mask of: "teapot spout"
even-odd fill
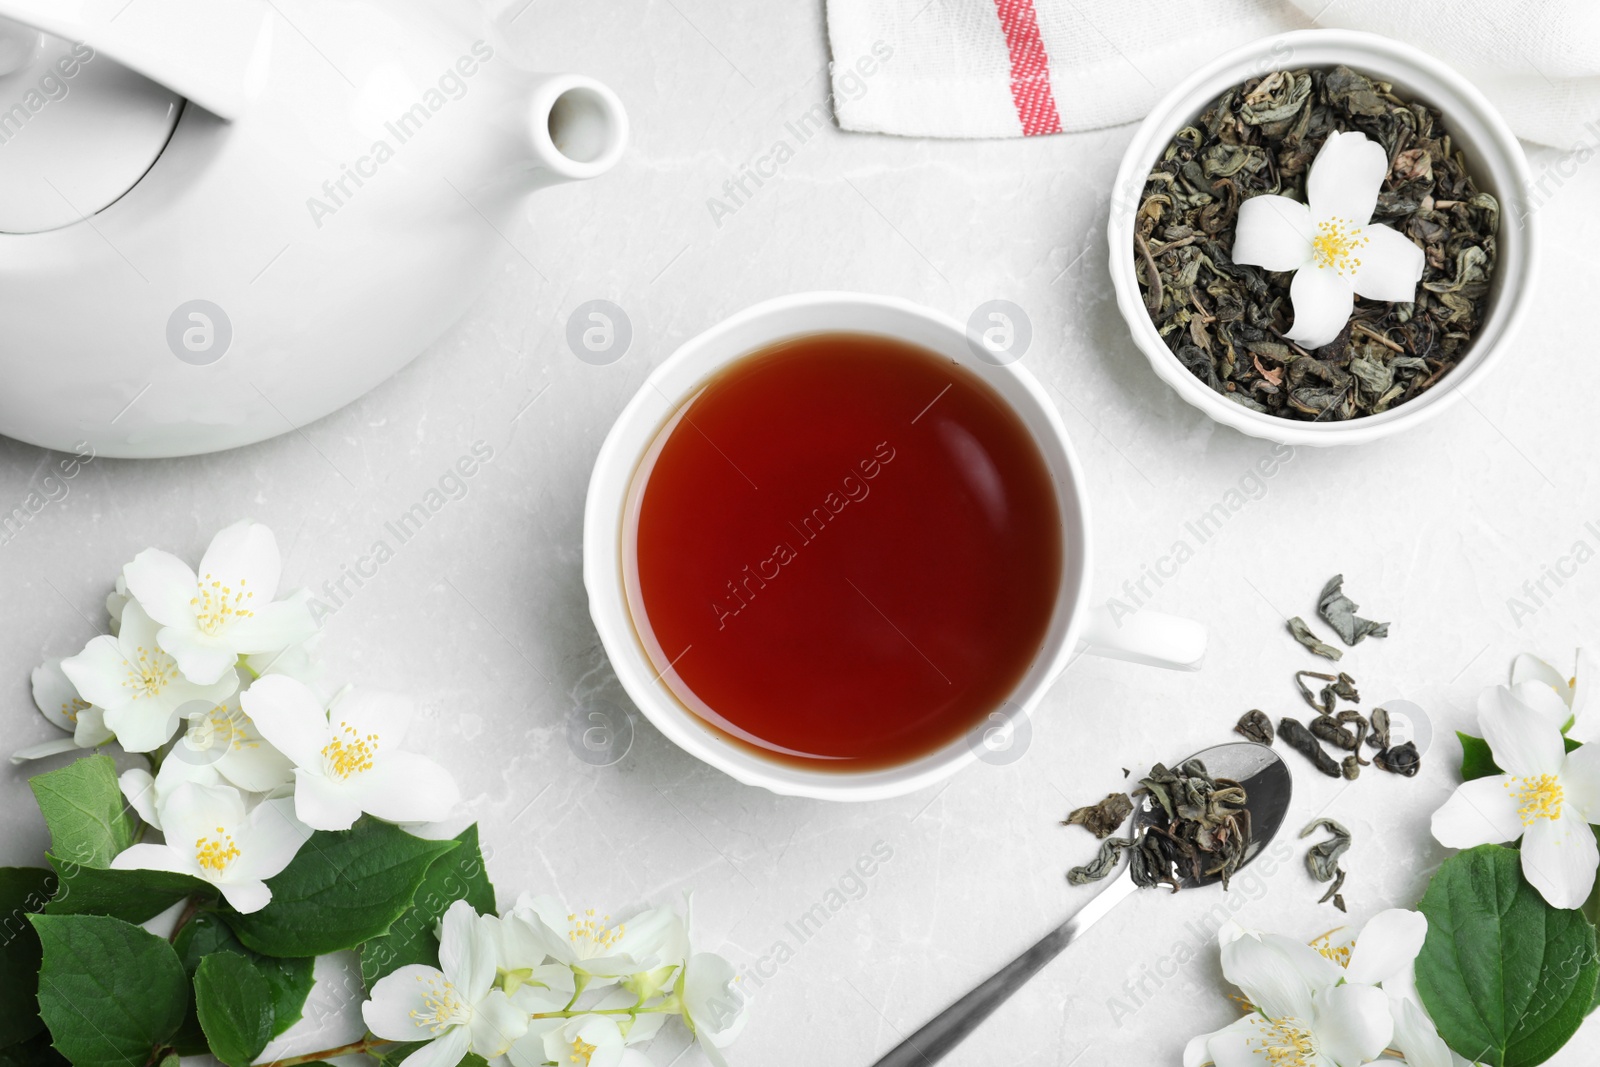
[[[533,154],[531,184],[535,187],[596,177],[610,169],[622,155],[629,137],[626,110],[612,89],[591,78],[575,74],[558,73],[540,76],[533,86],[526,115]]]

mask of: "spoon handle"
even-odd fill
[[[924,1067],[940,1060],[969,1035],[980,1023],[1089,927],[1136,889],[1126,867],[1115,881],[1075,914],[985,981],[930,1021],[879,1060],[873,1067]]]

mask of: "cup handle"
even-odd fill
[[[1204,626],[1191,620],[1144,609],[1116,618],[1109,605],[1101,605],[1090,612],[1080,647],[1081,651],[1099,656],[1174,670],[1196,671],[1201,668],[1207,647],[1208,633]]]

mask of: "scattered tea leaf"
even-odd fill
[[[1352,646],[1369,636],[1383,638],[1388,636],[1388,622],[1380,623],[1359,617],[1355,613],[1360,607],[1342,592],[1343,574],[1337,574],[1324,585],[1319,601],[1318,613],[1347,646]]]
[[[1063,821],[1063,825],[1081,825],[1099,839],[1105,839],[1119,827],[1133,811],[1133,803],[1125,793],[1113,792],[1096,804],[1075,809]]]
[[[1344,758],[1341,763],[1341,774],[1347,780],[1356,780],[1360,774],[1360,768],[1364,765],[1357,756],[1351,755]]]
[[[1340,868],[1335,870],[1334,878],[1329,888],[1318,901],[1319,904],[1332,902],[1341,912],[1346,910],[1341,891],[1346,877],[1346,872]]]
[[[1270,719],[1262,710],[1254,709],[1245,713],[1235,726],[1235,731],[1250,740],[1265,745],[1272,745],[1274,738],[1274,730]]]
[[[1354,680],[1348,673],[1340,672],[1333,683],[1327,687],[1327,691],[1331,691],[1334,695],[1351,703],[1359,704],[1361,699]]]
[[[1331,683],[1337,680],[1335,675],[1309,671],[1298,671],[1295,675],[1296,684],[1304,700],[1312,709],[1320,714],[1332,714],[1335,702],[1331,686],[1324,686],[1318,694],[1314,695],[1312,689],[1304,682],[1307,677]]]
[[[1311,671],[1298,671],[1295,675],[1296,684],[1302,697],[1309,706],[1320,714],[1332,715],[1338,700],[1342,699],[1350,703],[1360,703],[1360,695],[1354,680],[1349,674],[1341,672],[1337,675]],[[1311,687],[1305,683],[1307,677],[1327,683],[1314,695]]]
[[[1374,762],[1380,769],[1407,777],[1414,777],[1420,770],[1420,755],[1414,742],[1409,742],[1381,751],[1374,758]]]
[[[1372,731],[1367,740],[1368,745],[1379,750],[1390,748],[1390,716],[1386,709],[1379,707],[1372,711],[1369,718]]]
[[[1336,716],[1327,714],[1320,715],[1310,723],[1310,731],[1322,741],[1344,750],[1357,753],[1368,729],[1367,720],[1358,711],[1346,710]]]
[[[1338,877],[1342,886],[1342,875],[1338,863],[1351,844],[1351,832],[1334,819],[1324,817],[1314,820],[1303,829],[1299,835],[1302,840],[1321,829],[1332,835],[1327,839],[1311,846],[1306,855],[1307,868],[1313,878],[1320,882],[1328,882]]]
[[[1288,628],[1294,639],[1312,653],[1336,661],[1342,658],[1343,652],[1336,647],[1325,643],[1312,632],[1302,618],[1297,616],[1288,620]]]
[[[1068,883],[1074,885],[1082,885],[1105,878],[1118,865],[1123,850],[1132,846],[1132,840],[1124,838],[1107,838],[1102,843],[1095,859],[1088,864],[1070,869],[1067,875]]]
[[[1313,763],[1321,772],[1331,777],[1342,777],[1341,765],[1325,751],[1315,737],[1303,723],[1291,717],[1286,716],[1279,719],[1278,736]]]

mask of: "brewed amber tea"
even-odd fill
[[[1005,702],[1041,651],[1057,600],[1062,568],[1062,529],[1052,477],[1029,430],[991,386],[949,359],[892,339],[858,334],[821,334],[785,341],[736,361],[705,383],[668,421],[640,466],[631,492],[626,587],[639,636],[665,683],[688,708],[724,735],[780,760],[855,770],[907,762],[959,738]]]

